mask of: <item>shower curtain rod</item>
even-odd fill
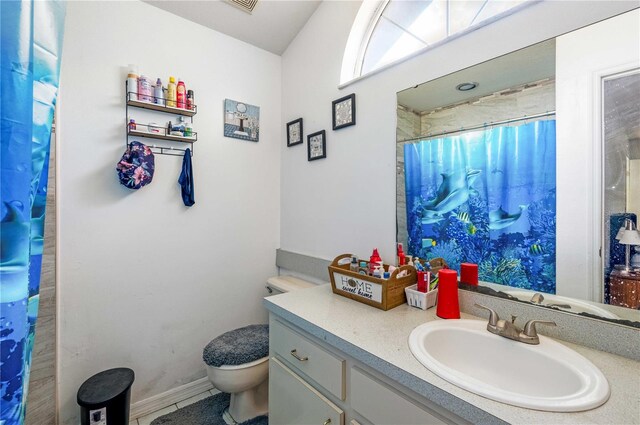
[[[486,128],[486,127],[506,124],[524,120],[540,118],[548,116],[555,115],[556,110],[543,113],[527,116],[488,123],[483,124],[470,127],[447,131],[440,133],[431,134],[423,135],[413,138],[407,139],[402,140],[396,143],[403,143],[416,141],[434,138],[462,132]]]

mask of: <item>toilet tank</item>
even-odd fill
[[[316,285],[308,281],[293,276],[286,275],[282,276],[275,276],[268,279],[267,282],[266,287],[270,295],[275,295],[296,290],[312,287]]]

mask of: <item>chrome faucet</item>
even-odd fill
[[[514,323],[517,316],[512,315],[510,322],[500,318],[496,312],[490,308],[476,303],[475,306],[490,311],[490,316],[487,326],[487,330],[492,333],[503,337],[528,344],[535,345],[540,343],[535,324],[541,324],[553,326],[556,326],[556,323],[552,321],[536,320],[529,320],[525,325],[524,329],[519,329]]]
[[[542,301],[544,301],[544,297],[543,295],[539,293],[535,293],[531,299],[530,302],[535,304],[542,305]],[[571,305],[567,304],[548,303],[543,305],[550,307],[555,307],[567,309],[571,309]]]

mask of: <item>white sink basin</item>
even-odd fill
[[[541,335],[539,345],[530,345],[508,339],[488,332],[486,321],[470,320],[435,320],[416,327],[409,336],[409,347],[414,356],[432,372],[455,385],[482,396],[511,405],[544,411],[567,412],[583,411],[600,406],[608,400],[610,393],[609,384],[599,369],[583,356],[561,344]]]

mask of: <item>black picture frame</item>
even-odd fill
[[[332,116],[333,130],[336,130],[351,126],[356,124],[356,105],[355,92],[349,95],[333,101],[332,104]]]
[[[298,119],[291,121],[286,124],[287,140],[287,147],[298,145],[303,143],[304,139],[303,126],[303,118],[298,118]],[[298,130],[297,133],[297,140],[295,137],[292,137],[292,130],[294,130],[293,135],[294,136],[296,135],[296,131],[295,133],[296,126]]]
[[[326,158],[326,133],[324,129],[315,133],[307,135],[307,141],[308,161],[311,161],[319,159]],[[321,152],[319,154],[320,148]]]

